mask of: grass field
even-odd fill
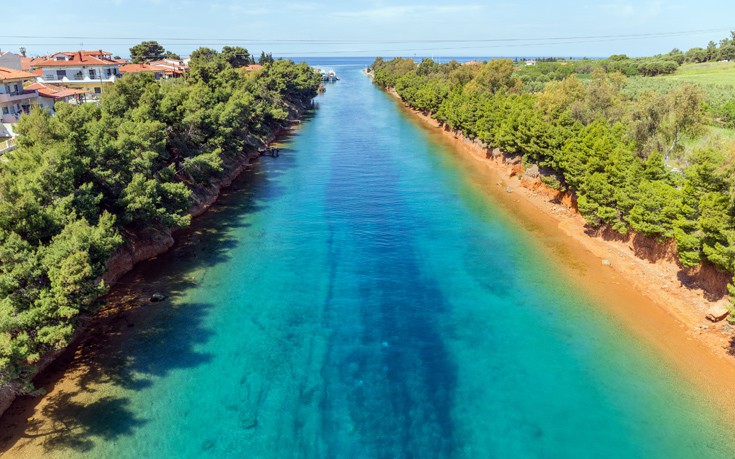
[[[685,138],[681,141],[686,150],[689,150],[703,147],[709,143],[723,142],[729,144],[735,142],[735,129],[731,129],[722,127],[707,126],[702,134],[695,138]]]
[[[682,65],[674,74],[662,77],[661,78],[686,82],[694,82],[706,84],[715,84],[732,86],[735,90],[735,62],[711,62],[713,63],[689,64]]]

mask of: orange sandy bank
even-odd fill
[[[725,322],[713,323],[704,318],[709,308],[724,301],[723,277],[715,272],[685,274],[676,263],[671,248],[652,243],[644,238],[616,239],[606,234],[592,234],[569,199],[542,184],[540,180],[524,177],[520,162],[506,162],[501,155],[488,158],[488,147],[449,130],[431,117],[406,107],[401,101],[402,109],[421,120],[428,133],[438,141],[452,146],[466,164],[468,180],[494,198],[525,230],[533,233],[543,251],[558,259],[560,268],[566,271],[618,320],[704,389],[704,395],[723,408],[728,418],[735,419],[735,358],[733,352],[735,328]],[[401,99],[395,92],[389,91],[394,98]]]

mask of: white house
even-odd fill
[[[34,90],[38,91],[38,102],[40,106],[53,112],[54,112],[56,102],[64,102],[72,104],[78,104],[82,102],[86,93],[82,90],[72,89],[47,83],[35,83],[25,87],[26,91]]]
[[[17,122],[21,114],[29,112],[32,105],[38,103],[38,91],[34,90],[25,90],[23,86],[24,82],[31,81],[35,78],[32,74],[19,70],[2,67],[0,67],[0,122],[5,123],[12,123]]]
[[[111,53],[102,50],[94,51],[61,52],[50,55],[46,60],[35,64],[42,70],[42,75],[36,79],[40,83],[52,83],[59,84],[72,89],[84,90],[87,94],[87,98],[96,99],[105,85],[113,83],[120,75],[120,61],[113,59]]]

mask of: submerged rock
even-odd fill
[[[153,303],[164,301],[167,297],[166,296],[162,294],[157,292],[158,293],[155,293],[150,297],[149,301]]]

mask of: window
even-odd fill
[[[101,92],[101,88],[99,87],[95,87],[94,89],[94,93],[96,94],[100,94]]]
[[[57,70],[56,73],[57,78],[62,79],[60,78],[66,77],[66,70]]]
[[[89,72],[89,77],[92,79],[96,79],[96,71],[94,69],[90,69]]]
[[[7,115],[9,114],[9,110],[8,107],[2,107],[2,114]]]
[[[64,56],[57,56],[55,60],[58,61],[66,61],[66,57]]]

